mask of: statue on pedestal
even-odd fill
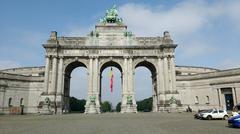
[[[50,105],[51,101],[50,101],[49,97],[46,97],[42,105],[42,107],[40,111],[40,114],[53,114],[53,112],[51,110],[51,106]]]
[[[113,23],[122,24],[123,21],[122,18],[118,18],[118,11],[115,4],[114,6],[113,4],[113,7],[107,10],[106,11],[105,17],[100,19],[100,23],[106,24],[107,23]]]

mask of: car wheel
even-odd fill
[[[228,116],[226,115],[222,118],[225,120],[229,119],[228,118]]]
[[[208,115],[207,118],[209,120],[213,119],[212,118],[212,116]]]

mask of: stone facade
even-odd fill
[[[69,91],[70,76],[73,69],[80,66],[87,67],[89,78],[88,94],[85,113],[100,113],[101,91],[101,87],[100,87],[102,71],[109,66],[113,66],[119,69],[122,75],[122,102],[121,111],[122,113],[129,112],[137,112],[136,106],[134,87],[134,69],[139,66],[145,66],[151,71],[153,79],[153,106],[154,112],[161,108],[164,109],[166,101],[173,97],[177,98],[179,96],[171,93],[176,91],[175,82],[175,71],[174,50],[176,46],[173,42],[168,32],[164,32],[164,37],[136,37],[131,33],[127,31],[127,26],[120,24],[98,24],[92,32],[86,37],[58,37],[57,32],[53,31],[47,43],[43,45],[46,50],[46,62],[45,75],[44,92],[41,98],[48,97],[52,100],[51,101],[56,103],[57,107],[56,112],[60,112],[68,111]],[[130,105],[127,101],[128,96],[132,99]],[[167,91],[170,92],[167,96],[163,93]],[[91,98],[95,98],[94,102]]]
[[[220,70],[208,68],[199,67],[183,66],[176,66],[176,74],[178,74],[176,77],[176,88],[179,94],[179,99],[181,102],[181,108],[178,110],[185,110],[189,106],[195,111],[200,109],[213,108],[221,108],[226,109],[226,101],[224,97],[225,93],[229,93],[233,95],[233,101],[235,105],[240,103],[240,83],[239,79],[240,75],[240,68],[233,69],[227,70]],[[39,108],[40,99],[44,90],[44,76],[41,74],[44,74],[44,67],[36,67],[32,68],[28,67],[29,68],[17,68],[13,69],[1,70],[0,77],[0,113],[4,113],[6,114],[10,113],[9,98],[12,98],[11,105],[14,107],[18,107],[21,105],[24,105],[24,113],[39,113],[41,108]],[[22,104],[19,103],[23,97]],[[33,72],[33,76],[29,75]],[[196,100],[196,96],[198,97],[198,101]],[[209,101],[207,98],[208,95]]]
[[[42,111],[59,114],[69,112],[69,106],[70,78],[72,70],[78,67],[85,67],[88,71],[88,88],[87,101],[85,107],[85,113],[100,113],[101,93],[101,76],[104,69],[108,67],[113,66],[120,70],[122,77],[122,88],[121,113],[137,113],[134,86],[134,71],[136,67],[143,66],[151,70],[153,87],[152,91],[153,103],[153,112],[174,110],[181,111],[185,110],[188,105],[195,110],[206,108],[224,108],[229,109],[232,105],[236,105],[240,100],[240,69],[222,70],[207,68],[184,66],[175,66],[175,58],[174,51],[177,46],[171,38],[169,32],[165,31],[162,37],[136,37],[132,32],[128,31],[127,26],[123,24],[121,19],[115,22],[111,15],[108,18],[96,25],[94,30],[89,33],[86,37],[61,37],[57,36],[57,32],[53,31],[47,41],[43,46],[46,51],[45,57],[46,59],[45,67],[19,68],[2,70],[0,73],[0,109],[1,113],[14,113],[14,108],[22,108],[24,113],[40,113]],[[48,105],[46,110],[46,100]],[[229,98],[232,103],[229,103]]]

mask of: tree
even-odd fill
[[[85,109],[86,100],[82,99],[80,100],[74,97],[70,97],[70,102],[69,100],[70,106],[70,112],[77,112],[84,113]]]
[[[121,102],[119,102],[116,107],[116,111],[119,112],[121,111]]]
[[[140,111],[152,111],[152,97],[149,97],[149,98],[139,101],[137,101],[137,110]]]
[[[110,112],[111,110],[111,106],[110,102],[106,101],[105,100],[102,104],[101,102],[101,108],[102,112]]]

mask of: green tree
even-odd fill
[[[137,101],[137,110],[140,111],[152,111],[152,97],[139,101]]]
[[[70,112],[77,112],[84,113],[85,109],[86,100],[82,99],[80,100],[74,97],[70,97],[70,102],[69,100],[70,106]]]
[[[116,107],[116,111],[119,112],[121,111],[121,102],[119,102]]]
[[[106,101],[105,100],[102,104],[101,102],[101,108],[102,112],[110,112],[111,110],[111,106],[110,102]]]

